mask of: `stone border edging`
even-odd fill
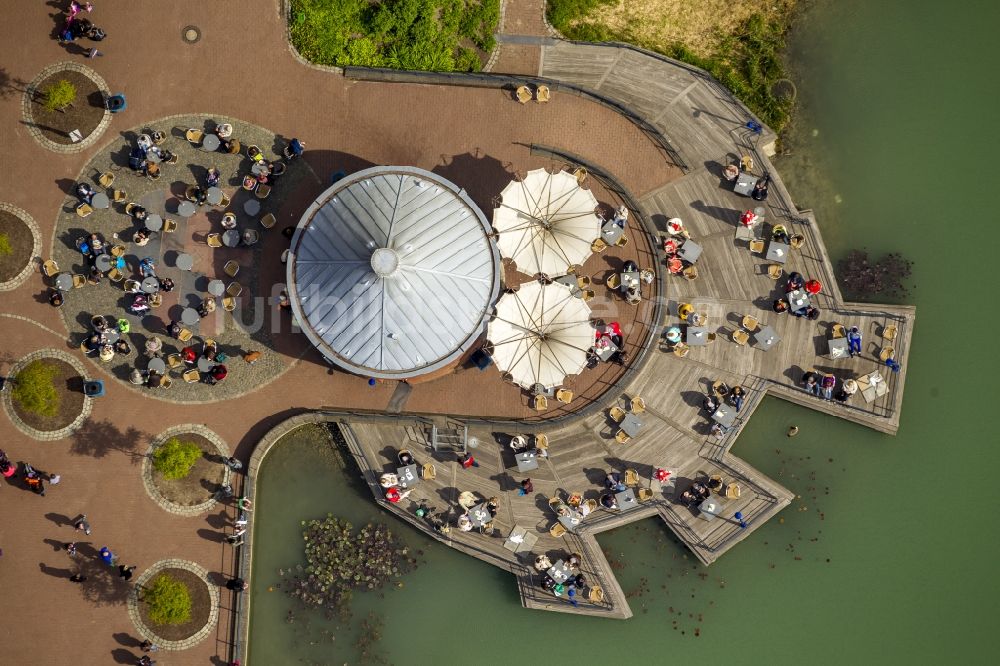
[[[208,581],[208,571],[193,561],[177,559],[165,559],[155,563],[140,575],[130,592],[127,602],[129,616],[140,636],[153,642],[164,650],[173,651],[186,649],[202,641],[211,632],[218,620],[219,608],[219,593],[217,588]],[[197,575],[204,583],[209,592],[210,606],[209,616],[205,625],[189,638],[178,641],[170,641],[161,638],[143,623],[138,609],[139,599],[139,589],[155,575],[167,568],[183,569]]]
[[[103,134],[111,120],[111,113],[105,107],[102,119],[90,134],[79,142],[68,144],[58,144],[45,137],[36,126],[31,109],[37,84],[44,80],[54,73],[67,70],[76,72],[91,80],[106,97],[111,95],[110,90],[105,81],[97,72],[90,68],[70,61],[63,61],[46,67],[27,85],[22,97],[22,114],[30,135],[44,148],[53,152],[63,154],[72,154],[80,152],[94,144]]]
[[[36,260],[40,258],[41,242],[41,231],[37,224],[27,212],[16,206],[0,201],[0,209],[12,214],[28,227],[31,232],[33,241],[31,255],[22,271],[12,278],[0,284],[0,291],[7,291],[15,289],[23,283],[34,269]]]
[[[172,437],[186,433],[192,433],[203,437],[213,444],[222,456],[227,457],[231,455],[225,442],[215,433],[203,425],[197,424],[183,424],[169,428],[158,435],[151,443],[144,456],[142,467],[142,479],[146,492],[155,503],[167,512],[188,517],[196,516],[209,510],[218,504],[218,500],[214,497],[199,504],[190,506],[178,504],[167,499],[156,486],[153,480],[152,454],[155,449],[162,445]],[[224,470],[223,483],[229,483],[231,479],[231,470],[226,466]]]
[[[80,427],[89,416],[92,410],[92,398],[85,396],[81,412],[71,423],[64,427],[53,431],[41,431],[30,426],[21,419],[16,413],[13,406],[11,390],[4,390],[0,392],[4,408],[10,420],[16,428],[26,435],[40,441],[53,441],[65,438]],[[50,348],[43,348],[27,355],[13,364],[8,374],[13,377],[28,364],[33,361],[45,358],[53,358],[68,363],[79,373],[82,378],[86,378],[86,369],[75,357],[61,350]]]

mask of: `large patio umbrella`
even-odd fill
[[[580,373],[586,365],[588,349],[594,344],[594,329],[590,322],[591,310],[585,301],[574,296],[568,286],[557,283],[544,285],[538,282],[531,282],[522,285],[517,292],[505,294],[497,303],[495,316],[489,324],[487,336],[494,348],[493,359],[500,371],[510,373],[513,381],[526,389],[538,384],[551,388],[561,385],[567,375]]]
[[[565,170],[554,174],[542,169],[529,171],[524,180],[511,182],[502,192],[500,206],[494,210],[493,228],[499,234],[498,247],[501,255],[514,261],[521,272],[529,274],[563,275],[570,265],[583,263],[592,252],[591,245],[600,235],[602,221],[596,213],[597,201],[592,192],[581,188],[576,178]]]

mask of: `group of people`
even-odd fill
[[[587,583],[584,574],[580,571],[581,561],[581,556],[574,553],[565,560],[571,574],[562,582],[557,582],[549,572],[553,565],[547,556],[543,554],[537,556],[534,563],[535,569],[541,573],[541,587],[545,590],[551,592],[557,597],[561,597],[565,594],[571,603],[576,605],[575,597],[586,589]]]
[[[788,295],[795,291],[804,290],[810,297],[820,293],[822,286],[818,280],[806,280],[799,272],[791,272],[786,280],[784,288],[785,296],[774,301],[772,308],[775,313],[779,314],[787,312],[793,316],[815,321],[821,314],[819,309],[809,304],[796,307],[791,301]]]
[[[89,13],[93,11],[93,6],[89,1],[82,4],[74,0],[70,4],[67,14],[67,19],[57,38],[60,43],[66,44],[85,37],[92,41],[98,42],[106,39],[106,32],[81,14],[85,12]],[[90,50],[89,58],[98,55],[97,48]]]
[[[625,365],[628,361],[628,356],[624,348],[622,331],[618,322],[614,321],[595,328],[595,343],[588,353],[587,367],[591,368],[596,367],[601,361],[600,352],[612,346],[617,350],[609,357],[609,361]]]
[[[91,331],[83,343],[87,353],[96,353],[102,361],[110,361],[116,354],[127,355],[132,351],[125,336],[130,330],[131,326],[129,321],[125,319],[119,319],[112,323],[102,316],[92,317],[91,324]]]
[[[702,407],[711,417],[725,401],[734,407],[737,413],[741,410],[746,398],[746,391],[740,386],[730,387],[723,382],[713,387],[712,393],[706,395],[702,402]],[[720,439],[728,432],[728,428],[717,422],[713,422],[710,428],[710,435]]]
[[[718,479],[713,478],[705,481],[695,481],[688,490],[683,491],[679,497],[679,501],[686,506],[690,508],[699,504],[710,497],[712,491],[720,491],[723,483]]]
[[[847,379],[842,383],[841,388],[837,391],[837,379],[833,374],[810,371],[803,373],[802,383],[806,391],[818,397],[843,403],[847,402],[858,390],[858,383],[853,379]]]
[[[29,489],[41,496],[45,496],[45,483],[56,484],[61,480],[59,474],[40,472],[25,461],[22,465],[22,478]],[[5,478],[10,478],[16,475],[18,464],[10,460],[5,451],[0,448],[0,474]]]
[[[386,500],[392,503],[398,503],[410,495],[413,489],[401,489],[398,475],[393,473],[386,473],[381,475],[379,481]],[[397,461],[400,467],[405,467],[416,463],[415,459],[408,450],[402,450],[397,453]]]
[[[152,135],[142,134],[137,137],[136,142],[129,155],[129,167],[135,172],[155,180],[161,176],[159,163],[173,164],[177,162],[177,156],[168,150],[159,146],[166,140],[166,134],[155,130]]]

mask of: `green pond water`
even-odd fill
[[[834,260],[854,247],[901,252],[916,262],[908,301],[919,307],[899,435],[891,437],[770,398],[758,410],[733,451],[797,493],[800,499],[709,568],[700,567],[658,522],[652,519],[602,536],[636,616],[625,622],[522,610],[512,577],[436,544],[374,509],[368,493],[324,443],[302,433],[274,448],[262,467],[256,511],[250,665],[360,663],[356,642],[361,621],[374,612],[382,637],[371,649],[389,664],[499,664],[515,660],[550,665],[613,662],[666,663],[676,660],[742,661],[750,664],[933,663],[990,660],[999,647],[1000,579],[993,561],[1000,542],[993,479],[1000,462],[995,411],[997,309],[987,274],[997,250],[991,179],[1000,143],[992,121],[1000,99],[993,34],[1000,23],[1000,2],[842,1],[810,4],[791,36],[788,54],[798,92],[799,110],[778,167],[799,204],[815,209]],[[283,578],[277,572],[303,561],[299,521],[329,512],[348,517],[357,524],[381,518],[407,541],[422,563],[400,589],[356,595],[353,619],[342,627],[296,608],[292,624],[285,621],[294,605],[281,590],[267,591]],[[783,436],[790,423],[802,428],[795,440]]]

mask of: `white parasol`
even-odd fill
[[[566,376],[581,372],[586,365],[588,349],[594,345],[594,329],[590,322],[591,310],[585,301],[574,296],[568,286],[557,283],[544,285],[538,282],[524,283],[517,292],[505,294],[497,303],[495,316],[489,325],[487,337],[494,347],[493,359],[500,371],[510,373],[513,381],[523,387],[531,389],[536,383],[551,388],[561,385]]]
[[[530,275],[540,273],[548,275],[563,275],[569,266],[583,263],[592,252],[591,245],[600,235],[602,220],[596,213],[597,201],[592,192],[581,188],[573,174],[563,171],[553,174],[543,169],[529,171],[523,181],[512,181],[502,192],[500,206],[494,210],[493,227],[499,235],[498,245],[501,255],[514,261],[521,272]]]

